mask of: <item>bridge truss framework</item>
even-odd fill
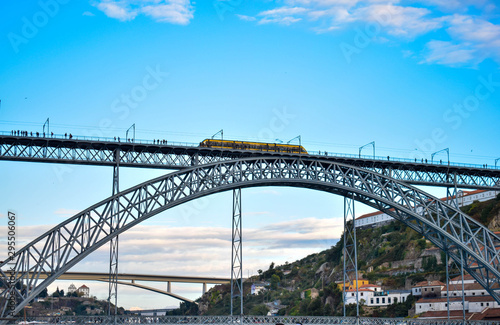
[[[9,276],[3,267],[9,262],[15,263],[16,283],[0,292],[0,297],[6,299],[13,294],[18,302],[15,312],[19,312],[25,305],[60,275],[96,249],[135,225],[165,210],[199,197],[233,189],[256,186],[288,186],[309,188],[349,197],[380,210],[405,223],[442,249],[447,247],[451,258],[459,262],[462,253],[465,261],[464,268],[499,302],[500,257],[499,252],[500,238],[452,206],[414,187],[389,177],[360,168],[328,161],[321,161],[306,158],[290,159],[269,157],[235,160],[198,166],[176,172],[145,182],[98,203],[53,228],[17,252],[13,259],[3,262],[0,272],[3,281]],[[53,275],[42,281],[38,275],[43,271]],[[18,282],[26,284],[26,290],[20,290],[15,286]],[[115,228],[110,221],[116,217],[118,222]],[[6,315],[7,305],[3,304],[2,314]],[[114,201],[118,203],[118,209],[112,209]]]

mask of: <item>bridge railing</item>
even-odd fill
[[[500,165],[497,166],[485,164],[481,164],[461,163],[444,161],[440,160],[432,161],[425,159],[415,159],[396,157],[384,156],[362,155],[322,151],[314,151],[308,150],[308,155],[331,157],[338,157],[354,159],[374,160],[383,161],[423,164],[427,165],[460,167],[481,168],[487,169],[500,170]],[[94,141],[102,142],[117,143],[143,144],[152,145],[166,145],[186,147],[198,147],[200,143],[183,142],[179,142],[162,139],[156,139],[152,140],[146,139],[126,139],[118,137],[100,137],[84,136],[68,134],[47,134],[44,136],[39,131],[39,135],[28,133],[27,138],[40,139],[56,139]],[[19,136],[9,131],[0,131],[0,135],[15,136]]]
[[[27,325],[32,324],[48,324],[46,325],[55,324],[83,325],[94,324],[108,325],[115,324],[121,325],[138,324],[215,324],[249,324],[272,325],[309,325],[336,324],[351,325],[418,325],[423,324],[442,325],[483,325],[487,324],[494,325],[500,325],[500,321],[477,321],[449,320],[443,319],[439,320],[396,318],[367,318],[343,317],[309,316],[198,316],[126,316],[120,315],[116,316],[61,316],[29,317],[25,319],[20,318],[9,322],[9,324],[23,324]]]
[[[146,139],[127,139],[120,137],[100,137],[88,136],[74,135],[69,133],[65,134],[45,134],[45,137],[41,132],[38,136],[34,132],[32,136],[30,131],[28,136],[24,136],[15,134],[12,134],[12,131],[0,131],[0,135],[8,135],[31,138],[38,139],[54,139],[77,140],[94,141],[116,143],[150,144],[159,144],[191,147],[195,147],[199,146],[199,143],[181,142],[169,141],[162,139],[156,139],[152,140]],[[166,143],[161,143],[161,141],[167,141]],[[160,140],[160,143],[156,142]]]

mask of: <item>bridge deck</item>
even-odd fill
[[[173,169],[182,169],[202,164],[253,157],[283,157],[283,159],[297,159],[304,155],[266,151],[258,151],[223,149],[200,147],[193,144],[157,144],[149,142],[121,142],[110,139],[105,141],[96,139],[25,137],[18,136],[0,135],[0,160],[78,164],[91,165],[112,166],[116,164],[115,151],[120,150],[119,161],[120,166],[131,167]],[[441,162],[432,162],[390,157],[379,157],[346,155],[327,153],[310,152],[307,157],[311,159],[324,160],[342,163],[375,171],[412,184],[440,186],[453,186],[455,177],[458,187],[480,189],[498,189],[500,185],[500,167],[481,165]]]

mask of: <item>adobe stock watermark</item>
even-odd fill
[[[16,54],[19,53],[21,45],[29,43],[29,41],[37,36],[40,30],[48,24],[51,18],[53,18],[59,13],[61,6],[67,4],[70,0],[40,0],[38,3],[40,9],[30,17],[23,16],[21,20],[22,24],[21,29],[19,33],[9,32],[7,36],[12,48]]]
[[[16,217],[16,213],[9,210],[7,220],[7,255],[8,257],[6,266],[9,268],[6,273],[8,274],[7,285],[9,291],[9,295],[7,308],[7,312],[10,317],[14,317],[14,312],[17,304],[16,301],[15,289],[16,281],[16,271],[15,267],[16,263],[14,260],[14,256],[16,253],[17,231]]]
[[[139,83],[132,87],[130,90],[120,94],[111,102],[110,109],[112,117],[101,118],[97,128],[88,129],[83,131],[85,137],[92,137],[103,138],[117,136],[112,134],[112,129],[116,128],[115,122],[118,120],[122,121],[127,119],[130,115],[132,111],[138,109],[141,103],[145,101],[151,92],[159,88],[169,74],[161,70],[160,64],[154,67],[148,66],[145,68],[146,72]],[[63,181],[64,175],[72,172],[73,168],[66,165],[54,165],[53,170],[59,182]],[[124,136],[122,141],[126,141]],[[119,140],[120,136],[115,138]]]
[[[209,207],[211,202],[211,197],[205,196],[198,199],[187,202],[179,206],[180,211],[180,215],[184,221],[189,224],[193,222],[193,218],[200,216],[204,210],[205,210]]]
[[[353,56],[359,54],[372,43],[375,38],[381,33],[382,27],[387,26],[393,18],[393,15],[390,10],[387,8],[383,10],[375,17],[375,21],[370,21],[365,24],[363,29],[357,27],[354,29],[356,33],[353,39],[352,43],[342,42],[339,45],[341,51],[347,63],[350,64]]]
[[[225,16],[226,12],[234,12],[236,8],[240,6],[243,2],[243,0],[213,0],[213,5],[220,20],[223,21]]]
[[[492,94],[498,89],[500,88],[500,73],[490,73],[487,77],[481,76],[478,77],[478,82],[474,89],[473,93],[465,97],[461,102],[452,104],[452,108],[447,109],[443,114],[443,121],[453,130],[457,130],[463,125],[464,121],[469,118],[472,114],[480,109],[481,103],[489,99]],[[438,149],[438,145],[446,141],[448,137],[447,132],[442,128],[434,128],[431,132],[431,136],[420,140],[418,139],[414,141],[417,147],[415,152],[413,152],[411,158],[414,159],[425,159],[426,157],[425,152],[434,152]]]
[[[279,134],[283,132],[286,128],[296,117],[296,115],[289,112],[285,106],[280,109],[272,109],[273,115],[269,121],[268,126],[261,129],[258,133],[258,137],[259,141],[264,142],[270,142],[274,143],[278,137]]]

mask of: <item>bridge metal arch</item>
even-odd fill
[[[116,236],[137,224],[163,211],[200,197],[237,188],[261,186],[290,186],[314,189],[345,196],[350,195],[356,200],[385,212],[423,234],[440,248],[447,250],[452,258],[457,259],[463,254],[468,264],[463,267],[499,302],[500,257],[497,249],[500,245],[500,238],[455,208],[421,190],[389,177],[360,168],[328,161],[321,161],[304,158],[282,158],[268,157],[236,160],[203,165],[165,175],[130,188],[96,204],[53,228],[21,249],[10,259],[0,265],[0,278],[4,284],[10,284],[0,294],[3,300],[2,317],[8,314],[8,300],[11,296],[16,298],[15,314],[59,276],[81,260]],[[118,215],[118,226],[113,228],[110,220]],[[46,271],[52,275],[42,281],[39,275]],[[17,282],[26,285],[25,290],[16,286]],[[111,209],[113,202],[118,202],[118,209]],[[12,265],[12,273],[7,268]]]

